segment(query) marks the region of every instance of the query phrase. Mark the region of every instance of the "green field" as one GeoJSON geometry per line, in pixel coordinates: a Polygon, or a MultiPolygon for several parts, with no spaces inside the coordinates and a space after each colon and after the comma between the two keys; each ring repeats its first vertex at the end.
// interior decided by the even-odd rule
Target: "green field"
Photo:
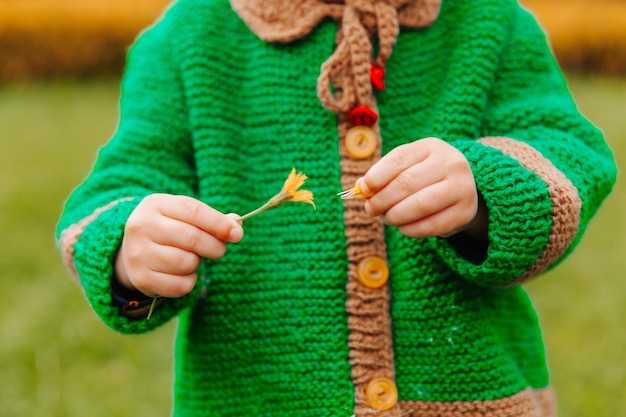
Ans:
{"type": "MultiPolygon", "coordinates": [[[[65,198],[89,170],[98,148],[115,129],[117,116],[118,80],[60,81],[49,83],[0,86],[0,313],[0,417],[66,417],[169,416],[171,407],[172,354],[174,323],[150,334],[139,336],[121,336],[109,330],[96,318],[62,264],[55,246],[54,231],[65,198]]],[[[560,401],[560,415],[570,417],[613,417],[626,415],[626,278],[626,197],[624,184],[619,182],[612,196],[602,208],[575,254],[555,270],[528,285],[542,318],[555,387],[560,401]]],[[[621,167],[626,163],[626,80],[570,77],[571,86],[583,112],[605,131],[621,167]]]]}

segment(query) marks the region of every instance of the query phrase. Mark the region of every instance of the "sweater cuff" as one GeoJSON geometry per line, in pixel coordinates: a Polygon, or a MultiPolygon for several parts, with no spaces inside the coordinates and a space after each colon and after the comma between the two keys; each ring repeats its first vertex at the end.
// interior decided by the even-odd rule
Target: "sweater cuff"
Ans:
{"type": "Polygon", "coordinates": [[[190,295],[177,299],[166,299],[158,310],[154,311],[150,320],[140,320],[136,317],[126,315],[113,295],[113,287],[114,259],[122,241],[126,222],[129,216],[142,199],[135,198],[120,201],[98,212],[83,228],[73,247],[73,264],[78,278],[92,307],[98,316],[111,328],[122,333],[142,333],[153,329],[168,321],[191,303],[195,297],[196,290],[190,295]]]}
{"type": "MultiPolygon", "coordinates": [[[[450,142],[465,155],[473,171],[477,187],[487,206],[489,222],[486,255],[478,264],[458,252],[458,242],[436,237],[435,245],[442,258],[461,276],[479,285],[503,286],[521,282],[545,270],[563,254],[569,245],[555,227],[562,229],[556,223],[564,219],[555,219],[555,213],[559,213],[561,209],[553,191],[556,175],[544,174],[558,172],[551,163],[528,145],[511,139],[497,138],[525,152],[536,152],[527,161],[523,156],[502,148],[499,143],[492,138],[479,141],[450,142]],[[554,248],[554,241],[562,242],[561,247],[554,248]]],[[[569,242],[576,235],[568,233],[569,242]]]]}

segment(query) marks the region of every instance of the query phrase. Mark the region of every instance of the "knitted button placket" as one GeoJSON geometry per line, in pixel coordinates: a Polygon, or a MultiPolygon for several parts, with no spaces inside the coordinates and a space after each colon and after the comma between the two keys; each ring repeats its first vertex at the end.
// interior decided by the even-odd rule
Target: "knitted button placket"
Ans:
{"type": "MultiPolygon", "coordinates": [[[[366,2],[346,2],[337,18],[340,22],[336,37],[335,51],[322,65],[317,87],[319,100],[326,108],[337,115],[342,190],[351,189],[381,157],[382,141],[375,93],[385,89],[384,61],[389,57],[398,32],[396,8],[386,2],[366,2]],[[377,58],[373,57],[372,40],[378,36],[377,58]],[[380,26],[367,24],[372,19],[381,19],[380,26]],[[381,26],[386,29],[381,33],[377,33],[381,26]]],[[[357,417],[401,417],[396,387],[390,311],[389,276],[385,238],[385,228],[381,217],[368,216],[361,199],[345,199],[344,228],[346,243],[346,257],[348,264],[345,307],[348,317],[348,330],[349,362],[352,368],[351,376],[354,387],[354,405],[353,414],[357,417]]]]}
{"type": "MultiPolygon", "coordinates": [[[[363,215],[363,202],[358,200],[347,201],[346,233],[348,237],[350,270],[347,288],[348,298],[346,305],[349,316],[351,360],[355,385],[355,416],[396,417],[400,415],[397,389],[395,384],[391,328],[391,319],[389,313],[389,268],[386,259],[386,248],[384,236],[384,225],[379,217],[373,218],[363,215]],[[364,340],[371,340],[376,346],[367,346],[364,340]]],[[[358,103],[341,118],[344,128],[343,147],[347,155],[342,160],[342,173],[349,174],[346,181],[353,184],[355,179],[364,174],[380,158],[381,144],[375,98],[373,94],[370,98],[358,103]]],[[[373,92],[384,89],[384,69],[372,63],[370,74],[373,92]]]]}

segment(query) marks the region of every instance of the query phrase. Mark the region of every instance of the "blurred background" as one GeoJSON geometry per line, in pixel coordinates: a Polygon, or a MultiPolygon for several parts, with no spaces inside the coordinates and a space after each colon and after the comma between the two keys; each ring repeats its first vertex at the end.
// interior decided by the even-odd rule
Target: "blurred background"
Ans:
{"type": "MultiPolygon", "coordinates": [[[[55,246],[54,229],[66,197],[89,171],[98,148],[112,135],[117,123],[118,85],[127,49],[141,29],[157,18],[169,1],[161,0],[0,0],[0,381],[0,417],[169,416],[171,408],[172,358],[175,323],[143,336],[121,336],[106,328],[92,312],[63,265],[55,246]]],[[[603,206],[574,255],[546,276],[527,284],[543,323],[554,385],[560,402],[560,417],[613,417],[626,415],[626,279],[626,187],[620,179],[612,196],[603,206]]],[[[524,0],[544,27],[582,112],[604,131],[620,166],[626,165],[626,3],[620,0],[524,0]]]]}

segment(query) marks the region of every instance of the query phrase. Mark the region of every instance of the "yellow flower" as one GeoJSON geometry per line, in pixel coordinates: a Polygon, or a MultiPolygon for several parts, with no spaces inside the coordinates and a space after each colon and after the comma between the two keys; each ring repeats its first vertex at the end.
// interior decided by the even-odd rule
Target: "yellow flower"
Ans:
{"type": "Polygon", "coordinates": [[[274,196],[269,200],[264,205],[253,211],[240,217],[238,220],[241,221],[267,210],[277,207],[286,202],[302,202],[311,204],[315,210],[314,197],[312,192],[307,190],[298,190],[300,188],[308,177],[302,173],[297,173],[294,167],[285,182],[280,192],[274,196]]]}
{"type": "Polygon", "coordinates": [[[286,180],[280,193],[273,197],[270,201],[275,200],[276,207],[277,206],[287,201],[310,203],[315,209],[315,205],[313,201],[313,192],[306,190],[298,190],[304,183],[307,178],[306,174],[296,172],[294,167],[286,180]]]}

